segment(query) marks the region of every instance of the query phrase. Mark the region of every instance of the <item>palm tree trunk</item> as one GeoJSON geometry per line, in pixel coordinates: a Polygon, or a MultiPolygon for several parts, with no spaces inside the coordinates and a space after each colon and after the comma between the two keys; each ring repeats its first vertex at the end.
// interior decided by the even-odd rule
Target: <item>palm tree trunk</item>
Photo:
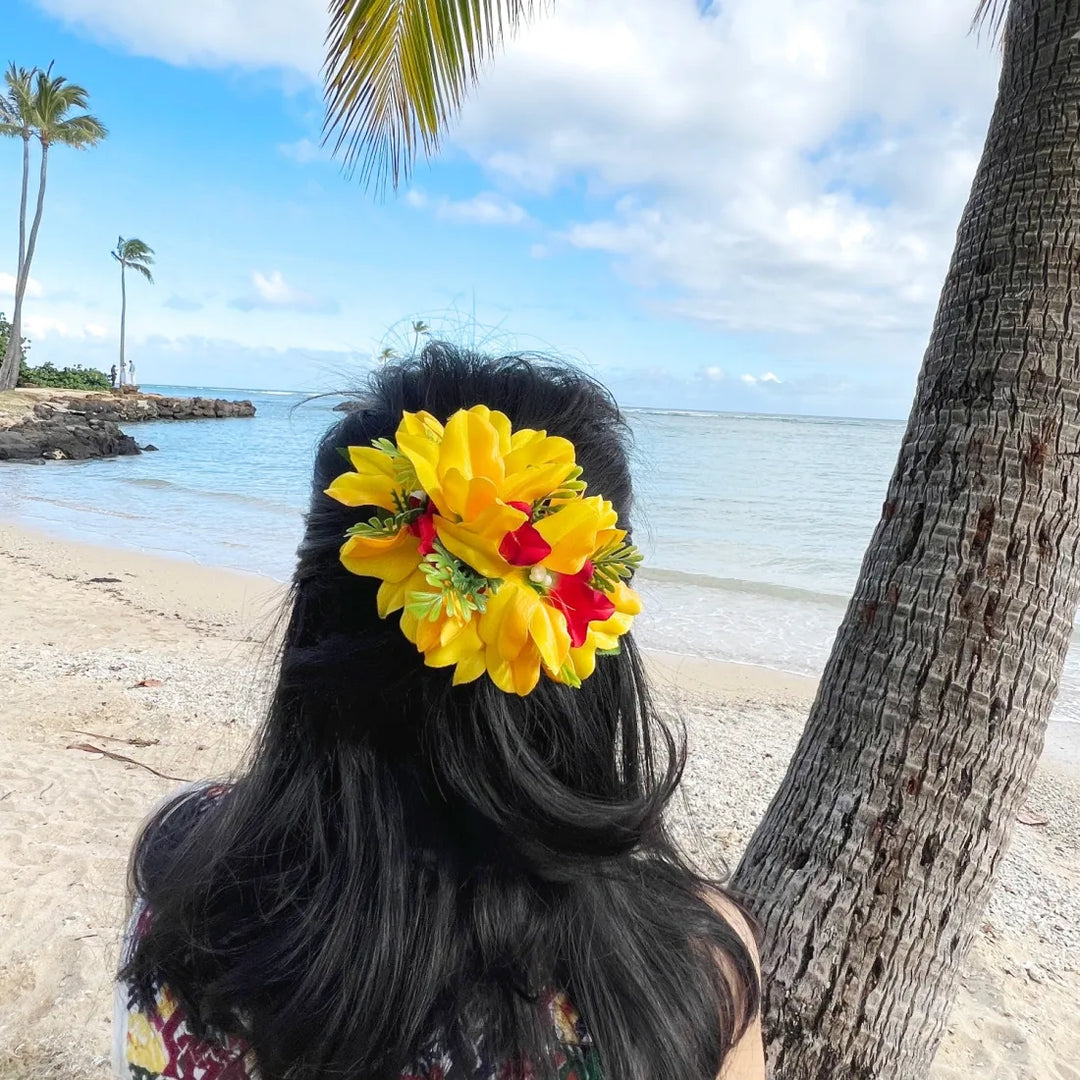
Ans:
{"type": "Polygon", "coordinates": [[[1080,325],[1073,308],[1074,277],[1080,262],[1080,0],[1013,0],[1008,20],[999,96],[942,294],[900,455],[858,582],[793,761],[735,876],[765,928],[763,948],[768,1059],[774,1077],[924,1080],[942,1034],[959,975],[1040,752],[1080,599],[1080,325]]]}
{"type": "Polygon", "coordinates": [[[121,386],[125,385],[126,379],[125,348],[126,316],[126,295],[125,266],[122,260],[121,263],[122,305],[120,333],[120,348],[119,381],[121,386]]]}
{"type": "Polygon", "coordinates": [[[28,182],[30,162],[30,134],[23,134],[23,163],[19,226],[19,242],[15,296],[11,326],[11,333],[5,355],[0,361],[0,391],[9,389],[17,384],[22,337],[21,332],[22,289],[19,288],[23,278],[26,259],[26,215],[28,195],[28,182]]]}

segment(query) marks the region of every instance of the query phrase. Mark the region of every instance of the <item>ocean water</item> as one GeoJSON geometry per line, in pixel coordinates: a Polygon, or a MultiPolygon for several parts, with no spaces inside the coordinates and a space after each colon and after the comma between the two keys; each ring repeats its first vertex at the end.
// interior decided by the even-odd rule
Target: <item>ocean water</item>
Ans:
{"type": "MultiPolygon", "coordinates": [[[[903,432],[901,422],[644,410],[628,412],[635,439],[633,464],[637,496],[634,529],[646,561],[637,581],[646,607],[635,629],[643,646],[679,653],[755,664],[802,674],[820,674],[856,579],[862,555],[876,523],[903,432]]],[[[314,447],[337,416],[332,410],[340,398],[208,388],[151,387],[162,392],[250,398],[258,408],[254,419],[145,423],[128,428],[142,444],[153,443],[160,452],[113,460],[9,466],[0,473],[0,515],[65,537],[165,554],[287,579],[301,532],[314,447]]],[[[1073,648],[1055,714],[1058,719],[1080,720],[1080,649],[1073,648]]]]}

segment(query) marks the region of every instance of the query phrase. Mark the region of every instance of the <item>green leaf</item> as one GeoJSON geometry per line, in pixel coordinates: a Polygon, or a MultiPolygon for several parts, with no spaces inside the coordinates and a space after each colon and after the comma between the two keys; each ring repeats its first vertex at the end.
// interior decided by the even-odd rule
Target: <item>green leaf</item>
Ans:
{"type": "Polygon", "coordinates": [[[419,150],[432,157],[451,119],[459,112],[467,91],[476,82],[481,65],[537,8],[548,7],[548,0],[331,0],[325,71],[327,114],[323,141],[333,140],[335,155],[342,154],[348,173],[359,170],[361,182],[382,192],[389,183],[395,190],[409,177],[419,150]]]}
{"type": "Polygon", "coordinates": [[[379,438],[372,441],[372,446],[391,458],[395,469],[395,482],[400,485],[407,495],[421,488],[415,469],[410,459],[398,449],[395,443],[386,438],[379,438]]]}
{"type": "Polygon", "coordinates": [[[580,678],[577,674],[570,661],[566,661],[560,669],[559,674],[560,678],[565,684],[577,689],[581,687],[582,683],[580,678]]]}
{"type": "Polygon", "coordinates": [[[592,556],[594,571],[591,583],[593,587],[605,592],[613,591],[619,580],[629,578],[640,565],[643,557],[636,547],[627,543],[613,540],[592,556]]]}

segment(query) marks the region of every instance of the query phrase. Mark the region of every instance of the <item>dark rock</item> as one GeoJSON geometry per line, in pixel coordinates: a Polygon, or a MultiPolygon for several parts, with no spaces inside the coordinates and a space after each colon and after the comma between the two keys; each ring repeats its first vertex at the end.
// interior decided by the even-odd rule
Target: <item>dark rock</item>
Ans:
{"type": "Polygon", "coordinates": [[[106,393],[80,396],[66,396],[60,391],[56,397],[36,404],[33,412],[38,419],[46,419],[58,414],[75,415],[109,421],[126,423],[162,419],[182,420],[186,419],[251,417],[255,415],[255,406],[248,400],[209,399],[200,397],[186,398],[129,392],[121,394],[106,393]]]}
{"type": "Polygon", "coordinates": [[[80,460],[140,453],[134,439],[121,431],[115,422],[61,412],[47,419],[28,419],[19,424],[0,430],[0,461],[80,460]]]}
{"type": "Polygon", "coordinates": [[[147,444],[139,448],[144,452],[158,452],[159,448],[152,444],[147,444]]]}

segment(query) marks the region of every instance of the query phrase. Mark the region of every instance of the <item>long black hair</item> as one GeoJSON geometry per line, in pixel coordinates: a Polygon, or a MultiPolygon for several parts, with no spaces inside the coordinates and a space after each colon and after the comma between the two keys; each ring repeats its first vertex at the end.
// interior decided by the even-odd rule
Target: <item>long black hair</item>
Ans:
{"type": "Polygon", "coordinates": [[[348,574],[337,557],[346,530],[359,516],[322,493],[347,466],[337,449],[393,436],[404,411],[427,410],[443,421],[460,408],[482,403],[507,414],[515,427],[542,428],[572,440],[591,492],[610,498],[626,528],[632,500],[626,424],[608,391],[574,368],[521,356],[492,359],[433,343],[419,357],[382,366],[320,445],[273,702],[247,766],[209,812],[203,793],[182,794],[152,818],[139,838],[132,861],[132,888],[149,904],[150,923],[121,974],[149,1002],[156,987],[167,986],[204,1037],[241,1036],[252,1048],[263,1080],[396,1078],[434,1037],[452,1051],[453,1073],[474,1076],[470,1038],[481,1033],[488,1054],[552,1076],[553,1026],[538,1003],[551,987],[567,992],[597,1047],[606,1080],[711,1080],[758,1008],[758,984],[748,949],[714,907],[713,884],[694,872],[666,831],[663,814],[680,781],[685,750],[655,713],[632,634],[577,690],[545,679],[525,698],[501,692],[486,678],[452,688],[449,669],[428,669],[396,624],[376,615],[376,580],[348,574]]]}

